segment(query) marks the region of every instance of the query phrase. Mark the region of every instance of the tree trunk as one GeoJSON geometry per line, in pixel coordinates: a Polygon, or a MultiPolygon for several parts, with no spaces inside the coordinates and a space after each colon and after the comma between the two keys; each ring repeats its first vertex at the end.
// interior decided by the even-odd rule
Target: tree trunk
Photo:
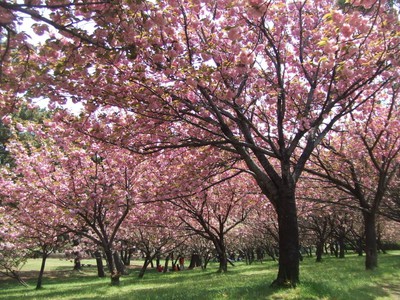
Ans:
{"type": "Polygon", "coordinates": [[[121,274],[116,270],[114,261],[113,256],[112,250],[110,249],[105,249],[105,255],[107,259],[107,262],[109,267],[109,271],[111,275],[111,285],[116,286],[118,286],[120,283],[120,276],[121,274]]]}
{"type": "Polygon", "coordinates": [[[273,248],[271,247],[267,247],[266,250],[268,256],[271,257],[272,260],[275,261],[276,261],[275,252],[273,248]]]}
{"type": "Polygon", "coordinates": [[[165,260],[163,272],[164,273],[168,272],[168,268],[169,262],[171,256],[170,252],[166,257],[165,260]]]}
{"type": "Polygon", "coordinates": [[[74,259],[74,266],[73,270],[74,270],[78,271],[82,269],[81,260],[79,256],[79,254],[77,254],[74,259]]]}
{"type": "Polygon", "coordinates": [[[202,256],[202,260],[203,264],[202,265],[202,269],[204,270],[206,269],[208,264],[212,257],[211,256],[208,252],[207,254],[202,256]]]}
{"type": "Polygon", "coordinates": [[[161,256],[157,255],[156,260],[156,265],[157,269],[160,264],[160,257],[161,256]]]}
{"type": "Polygon", "coordinates": [[[299,238],[296,203],[295,198],[295,191],[294,184],[290,189],[290,184],[281,187],[276,204],[276,208],[278,217],[279,233],[279,267],[278,276],[270,286],[285,287],[295,287],[299,282],[299,263],[300,259],[299,254],[299,238]]]}
{"type": "Polygon", "coordinates": [[[227,267],[228,261],[227,257],[226,248],[223,235],[221,233],[221,236],[217,237],[216,236],[213,240],[213,243],[219,259],[219,268],[217,272],[222,273],[226,273],[227,271],[227,267]]]}
{"type": "Polygon", "coordinates": [[[345,249],[344,236],[343,238],[342,236],[338,238],[339,255],[339,258],[345,258],[345,249]]]}
{"type": "Polygon", "coordinates": [[[251,265],[253,263],[255,255],[254,254],[254,249],[247,249],[245,255],[246,260],[246,264],[251,265]]]}
{"type": "Polygon", "coordinates": [[[219,253],[219,267],[218,272],[221,273],[226,273],[227,271],[227,267],[228,261],[226,253],[225,252],[223,253],[219,253]]]}
{"type": "Polygon", "coordinates": [[[42,255],[42,259],[41,266],[38,277],[36,288],[37,290],[42,288],[42,282],[45,266],[48,255],[45,251],[44,251],[42,255]]]}
{"type": "Polygon", "coordinates": [[[118,252],[116,250],[113,254],[113,256],[116,268],[118,273],[122,275],[126,275],[128,274],[126,270],[125,266],[120,257],[118,252]]]}
{"type": "Polygon", "coordinates": [[[188,268],[191,269],[193,269],[195,267],[201,267],[202,265],[202,260],[200,255],[196,253],[193,253],[191,257],[190,264],[188,268]]]}
{"type": "Polygon", "coordinates": [[[374,270],[378,265],[377,245],[376,222],[376,214],[368,212],[363,212],[365,232],[365,251],[366,255],[365,266],[367,270],[374,270]]]}
{"type": "Polygon", "coordinates": [[[263,260],[265,256],[264,249],[263,249],[260,247],[259,246],[256,250],[256,253],[257,261],[260,261],[262,263],[263,260]]]}
{"type": "Polygon", "coordinates": [[[321,262],[322,260],[322,256],[324,249],[324,243],[320,241],[318,243],[317,241],[316,250],[316,262],[321,262]]]}
{"type": "Polygon", "coordinates": [[[95,254],[95,256],[97,268],[98,277],[102,278],[105,277],[104,267],[103,262],[100,251],[97,251],[93,254],[95,254]]]}
{"type": "Polygon", "coordinates": [[[330,251],[331,255],[334,255],[337,259],[339,255],[338,250],[338,246],[337,242],[332,243],[334,242],[332,242],[330,245],[330,251]]]}
{"type": "Polygon", "coordinates": [[[125,266],[129,266],[130,264],[130,262],[132,254],[132,249],[125,249],[120,251],[120,257],[122,261],[125,266]]]}
{"type": "Polygon", "coordinates": [[[146,257],[143,265],[139,273],[138,278],[143,278],[144,275],[147,268],[151,261],[151,259],[147,257],[146,257]]]}

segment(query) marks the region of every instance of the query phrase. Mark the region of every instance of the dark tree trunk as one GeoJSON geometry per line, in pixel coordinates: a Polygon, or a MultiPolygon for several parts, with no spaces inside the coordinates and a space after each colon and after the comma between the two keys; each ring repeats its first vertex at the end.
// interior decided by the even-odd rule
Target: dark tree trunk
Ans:
{"type": "Polygon", "coordinates": [[[221,273],[226,273],[228,269],[227,268],[228,261],[226,253],[223,253],[219,254],[219,267],[218,272],[221,273]]]}
{"type": "Polygon", "coordinates": [[[79,254],[77,254],[74,259],[74,266],[73,270],[74,270],[78,271],[82,269],[81,260],[79,256],[79,254]]]}
{"type": "Polygon", "coordinates": [[[97,268],[98,277],[102,278],[105,277],[104,267],[102,257],[100,251],[96,251],[94,254],[95,256],[97,268]]]}
{"type": "Polygon", "coordinates": [[[344,236],[343,238],[342,236],[338,238],[339,255],[339,258],[345,258],[345,249],[344,236]]]}
{"type": "Polygon", "coordinates": [[[202,269],[204,270],[206,269],[208,264],[212,257],[211,257],[210,253],[207,252],[207,254],[202,256],[202,260],[203,264],[202,265],[202,269]]]}
{"type": "Polygon", "coordinates": [[[188,268],[191,269],[193,269],[195,267],[201,267],[202,265],[202,260],[200,255],[196,253],[193,253],[191,257],[190,263],[188,268]]]}
{"type": "Polygon", "coordinates": [[[269,247],[266,249],[266,252],[269,257],[270,256],[273,261],[276,261],[275,252],[273,248],[269,247]]]}
{"type": "Polygon", "coordinates": [[[138,278],[143,278],[144,275],[146,270],[147,270],[148,265],[150,264],[151,260],[150,258],[146,257],[143,265],[139,273],[138,278]]]}
{"type": "Polygon", "coordinates": [[[116,286],[118,286],[120,283],[120,276],[121,274],[116,270],[112,250],[110,249],[105,249],[105,254],[109,268],[109,270],[111,277],[111,285],[116,286]]]}
{"type": "Polygon", "coordinates": [[[260,261],[262,264],[263,258],[264,260],[265,254],[264,249],[263,249],[260,247],[259,247],[256,249],[257,261],[260,261]]]}
{"type": "Polygon", "coordinates": [[[376,222],[376,215],[373,213],[363,212],[365,232],[365,251],[366,255],[365,266],[367,270],[374,270],[378,265],[377,245],[376,222]]]}
{"type": "Polygon", "coordinates": [[[45,268],[46,261],[48,256],[48,254],[44,251],[42,255],[42,259],[41,266],[38,277],[36,288],[37,290],[42,288],[42,284],[43,276],[45,268]]]}
{"type": "Polygon", "coordinates": [[[299,252],[299,238],[296,203],[295,198],[295,191],[294,184],[291,189],[289,184],[281,188],[278,201],[276,201],[276,206],[278,218],[279,232],[279,268],[278,275],[274,282],[270,285],[280,287],[295,287],[299,282],[299,263],[300,259],[299,252]]]}
{"type": "Polygon", "coordinates": [[[316,262],[321,262],[322,260],[322,256],[324,249],[324,243],[320,241],[318,243],[317,241],[316,250],[316,262]]]}
{"type": "Polygon", "coordinates": [[[251,265],[254,261],[255,256],[254,253],[254,249],[247,249],[245,253],[246,263],[246,264],[251,265]]]}
{"type": "Polygon", "coordinates": [[[125,249],[120,251],[120,257],[122,261],[125,266],[129,266],[130,264],[131,259],[132,255],[132,249],[125,249]]]}
{"type": "Polygon", "coordinates": [[[160,264],[160,258],[159,254],[156,258],[156,268],[159,268],[160,264]]]}
{"type": "Polygon", "coordinates": [[[215,238],[213,241],[219,260],[219,267],[218,272],[221,273],[226,273],[227,271],[227,267],[228,261],[227,257],[226,248],[223,235],[222,234],[219,238],[215,238]]]}

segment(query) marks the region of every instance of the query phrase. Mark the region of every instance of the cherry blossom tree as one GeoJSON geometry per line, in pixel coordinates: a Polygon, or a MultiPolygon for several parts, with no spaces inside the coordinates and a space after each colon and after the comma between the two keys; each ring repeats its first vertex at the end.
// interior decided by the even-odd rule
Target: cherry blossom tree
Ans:
{"type": "Polygon", "coordinates": [[[185,238],[185,245],[191,253],[191,258],[189,263],[188,270],[196,267],[201,267],[203,270],[206,269],[209,262],[214,256],[215,251],[215,247],[210,240],[203,238],[198,235],[189,235],[185,238]]]}
{"type": "Polygon", "coordinates": [[[119,110],[117,118],[114,112],[104,117],[105,125],[87,131],[88,134],[140,153],[149,153],[168,148],[212,146],[232,153],[243,160],[263,194],[268,197],[277,212],[279,227],[279,271],[275,284],[294,286],[299,282],[299,247],[296,202],[295,196],[297,183],[312,152],[338,120],[367,101],[385,85],[398,63],[398,19],[394,12],[386,7],[386,1],[350,1],[350,6],[336,6],[332,1],[316,0],[312,1],[155,1],[121,1],[97,4],[89,10],[86,5],[46,3],[40,1],[20,7],[7,1],[0,5],[2,12],[8,15],[14,11],[31,15],[46,26],[37,25],[35,29],[47,31],[48,24],[60,31],[60,35],[50,32],[50,36],[39,50],[30,56],[30,70],[37,70],[36,77],[29,76],[29,97],[48,97],[52,102],[83,101],[87,115],[101,106],[113,107],[119,110]],[[44,20],[41,4],[49,9],[49,20],[44,20]]]}
{"type": "Polygon", "coordinates": [[[141,200],[137,187],[142,185],[141,181],[146,180],[145,171],[147,166],[144,160],[137,160],[132,154],[122,150],[108,147],[73,134],[68,128],[62,127],[55,122],[47,121],[45,129],[39,129],[31,124],[20,130],[31,130],[34,134],[34,143],[20,143],[16,141],[9,145],[10,150],[15,158],[16,166],[13,172],[17,175],[13,179],[21,194],[26,195],[21,201],[21,205],[27,205],[33,218],[39,217],[41,211],[49,207],[57,207],[59,216],[51,219],[58,220],[63,220],[61,227],[65,230],[84,237],[90,240],[104,250],[111,275],[112,284],[118,284],[120,275],[116,268],[113,253],[115,249],[115,240],[121,226],[137,201],[141,200]],[[35,199],[36,208],[29,203],[30,199],[35,199]]]}
{"type": "MultiPolygon", "coordinates": [[[[135,243],[137,249],[141,251],[145,259],[142,267],[138,275],[139,278],[143,278],[149,264],[154,260],[175,250],[182,242],[182,233],[177,232],[167,227],[154,224],[143,223],[135,227],[131,233],[131,235],[135,243]]],[[[155,266],[159,268],[159,265],[155,266]]]]}
{"type": "Polygon", "coordinates": [[[83,11],[96,10],[104,9],[104,3],[110,3],[110,1],[103,1],[98,1],[76,3],[72,2],[66,3],[61,3],[58,1],[24,1],[19,3],[12,1],[4,1],[0,3],[0,81],[2,89],[9,92],[2,95],[0,106],[4,114],[3,109],[8,108],[10,112],[17,103],[15,97],[15,92],[22,92],[24,89],[24,83],[32,74],[29,69],[29,62],[30,56],[34,53],[32,44],[36,44],[35,38],[40,37],[51,28],[67,35],[71,35],[81,40],[98,46],[107,49],[112,48],[95,39],[91,39],[89,35],[82,27],[82,23],[87,23],[88,18],[73,16],[75,8],[79,8],[83,11]],[[28,18],[33,20],[30,22],[25,20],[28,18]],[[27,30],[30,25],[32,30],[27,30]]]}
{"type": "MultiPolygon", "coordinates": [[[[166,155],[166,151],[156,157],[163,164],[157,168],[157,186],[154,190],[154,195],[148,197],[157,203],[157,209],[160,213],[156,220],[168,217],[169,224],[179,224],[177,229],[186,231],[191,235],[197,235],[212,242],[220,262],[219,272],[227,272],[227,261],[226,237],[232,230],[247,218],[257,206],[265,202],[265,196],[260,193],[256,186],[253,178],[245,170],[243,164],[237,162],[236,158],[219,152],[212,148],[199,148],[190,150],[182,149],[166,155]],[[170,206],[160,211],[161,206],[160,201],[170,206]]],[[[169,226],[167,221],[164,226],[169,226]]]]}
{"type": "Polygon", "coordinates": [[[381,208],[381,205],[388,194],[389,188],[400,167],[400,133],[398,129],[400,124],[400,118],[398,102],[399,89],[396,83],[378,95],[371,105],[365,105],[362,111],[350,114],[355,123],[344,124],[341,133],[332,134],[322,145],[325,149],[320,150],[313,160],[320,169],[309,170],[310,172],[328,180],[340,190],[357,201],[362,213],[364,220],[365,235],[366,269],[373,269],[377,267],[377,245],[376,220],[381,208]]]}
{"type": "MultiPolygon", "coordinates": [[[[20,260],[23,261],[28,254],[34,254],[41,257],[42,261],[37,282],[36,289],[42,288],[42,282],[46,261],[49,255],[57,250],[61,250],[67,241],[66,235],[68,231],[64,228],[63,223],[62,211],[54,205],[43,203],[41,194],[22,185],[17,184],[18,180],[15,179],[24,175],[18,173],[12,153],[8,153],[8,161],[12,161],[12,163],[6,163],[1,169],[1,178],[0,183],[2,187],[0,194],[1,200],[0,205],[4,210],[5,220],[12,221],[15,237],[11,240],[15,247],[14,257],[22,251],[25,255],[21,255],[20,260]]],[[[44,116],[44,114],[38,110],[30,110],[26,107],[23,107],[14,118],[18,121],[23,121],[32,120],[36,125],[44,116]]],[[[15,127],[22,130],[13,136],[14,140],[26,145],[35,143],[31,133],[23,130],[23,125],[17,121],[15,127]]],[[[8,129],[10,141],[13,133],[12,127],[8,129]]]]}
{"type": "Polygon", "coordinates": [[[232,251],[236,251],[242,259],[243,257],[247,264],[252,264],[256,258],[256,253],[263,253],[269,256],[275,261],[278,253],[279,244],[278,225],[276,213],[271,204],[262,200],[248,216],[245,221],[236,228],[232,230],[230,237],[229,236],[232,251]]]}
{"type": "Polygon", "coordinates": [[[303,230],[308,234],[306,235],[312,235],[311,239],[315,241],[316,253],[316,262],[322,262],[322,256],[324,252],[324,248],[328,240],[332,238],[334,227],[334,218],[332,215],[332,209],[326,205],[318,208],[316,204],[314,209],[308,213],[307,217],[301,218],[300,227],[303,230]]]}
{"type": "Polygon", "coordinates": [[[3,187],[6,187],[1,194],[3,201],[2,214],[4,218],[2,240],[4,262],[3,267],[19,281],[24,284],[18,273],[16,267],[27,259],[28,255],[39,255],[42,259],[41,267],[39,272],[36,289],[42,288],[42,281],[44,273],[46,261],[49,255],[57,250],[61,250],[67,241],[67,237],[65,229],[62,225],[63,220],[61,212],[54,205],[44,205],[36,198],[37,194],[22,191],[18,185],[11,183],[5,185],[3,180],[3,187]]]}
{"type": "Polygon", "coordinates": [[[214,245],[220,263],[219,272],[227,272],[227,267],[228,261],[227,252],[226,237],[228,233],[241,223],[244,222],[251,211],[262,201],[262,197],[256,193],[250,194],[251,189],[247,184],[253,182],[244,176],[238,176],[233,179],[225,181],[198,193],[194,197],[182,198],[177,201],[171,201],[172,204],[177,207],[179,214],[179,218],[186,229],[202,237],[211,241],[214,245]]]}

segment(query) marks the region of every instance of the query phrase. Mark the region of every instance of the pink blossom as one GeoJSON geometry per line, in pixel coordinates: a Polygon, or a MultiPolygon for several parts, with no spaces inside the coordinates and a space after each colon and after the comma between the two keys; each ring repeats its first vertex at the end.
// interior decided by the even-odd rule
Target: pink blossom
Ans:
{"type": "Polygon", "coordinates": [[[162,54],[157,54],[153,55],[153,62],[156,63],[162,63],[164,60],[164,58],[162,54]]]}
{"type": "Polygon", "coordinates": [[[241,31],[240,28],[236,27],[232,28],[228,31],[228,38],[234,41],[235,40],[239,39],[241,35],[241,31]]]}
{"type": "Polygon", "coordinates": [[[0,8],[0,24],[9,24],[14,20],[14,16],[9,10],[4,8],[0,8]]]}
{"type": "Polygon", "coordinates": [[[332,20],[337,24],[341,24],[343,22],[343,18],[344,18],[342,13],[340,11],[336,10],[332,12],[332,20]]]}
{"type": "Polygon", "coordinates": [[[17,123],[16,125],[16,129],[21,132],[25,130],[24,126],[20,123],[17,123]]]}
{"type": "Polygon", "coordinates": [[[8,125],[10,124],[12,120],[10,116],[3,116],[1,120],[4,125],[8,125]]]}
{"type": "Polygon", "coordinates": [[[353,32],[353,28],[348,24],[344,24],[341,28],[341,32],[343,35],[343,36],[347,38],[351,36],[353,32]]]}
{"type": "Polygon", "coordinates": [[[191,92],[189,92],[187,96],[188,100],[193,103],[197,101],[197,97],[196,97],[195,93],[191,92]]]}

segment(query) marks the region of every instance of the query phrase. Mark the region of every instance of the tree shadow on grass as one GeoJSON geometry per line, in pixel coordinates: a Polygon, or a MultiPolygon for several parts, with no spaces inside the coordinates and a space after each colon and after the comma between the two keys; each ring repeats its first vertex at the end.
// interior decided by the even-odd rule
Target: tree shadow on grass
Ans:
{"type": "Polygon", "coordinates": [[[71,278],[68,280],[47,280],[42,290],[36,291],[33,286],[26,289],[11,289],[0,294],[0,299],[14,300],[21,299],[108,299],[188,299],[267,299],[275,291],[268,288],[268,284],[262,283],[248,285],[244,282],[236,283],[231,280],[233,277],[229,274],[217,274],[214,272],[192,272],[188,271],[177,274],[154,274],[146,279],[139,280],[136,276],[132,276],[124,277],[120,287],[111,287],[109,284],[109,278],[98,279],[93,277],[71,278]],[[260,294],[264,295],[264,298],[259,298],[260,294]],[[240,283],[243,286],[235,286],[240,283]],[[229,286],[226,282],[230,282],[229,286]]]}
{"type": "Polygon", "coordinates": [[[307,268],[312,268],[306,273],[311,275],[304,279],[297,289],[291,290],[282,290],[270,288],[269,284],[275,278],[276,264],[244,266],[232,270],[226,274],[218,274],[213,270],[187,270],[179,272],[158,273],[154,270],[149,270],[143,279],[138,279],[136,270],[131,270],[131,275],[122,277],[120,287],[111,287],[109,278],[98,278],[94,270],[90,270],[86,273],[62,273],[64,277],[52,276],[47,275],[43,290],[35,291],[35,280],[30,280],[31,285],[27,290],[12,284],[4,290],[0,291],[0,299],[14,300],[21,299],[108,299],[112,300],[121,299],[150,299],[183,299],[199,300],[216,299],[240,299],[244,300],[263,299],[275,300],[282,299],[297,299],[306,300],[310,299],[361,300],[371,300],[381,297],[392,299],[400,289],[395,286],[396,278],[387,277],[396,274],[386,268],[390,265],[397,267],[396,257],[390,258],[385,261],[387,266],[376,276],[371,273],[365,273],[359,260],[350,259],[350,266],[344,262],[336,263],[334,268],[343,270],[336,274],[334,278],[329,278],[328,267],[332,265],[316,265],[309,263],[307,268]],[[327,274],[323,278],[314,276],[314,272],[320,268],[316,274],[327,274]],[[353,279],[348,273],[355,275],[353,285],[345,280],[353,279]],[[386,282],[386,286],[377,282],[385,280],[384,278],[393,278],[386,282]],[[385,277],[379,276],[383,273],[385,277]]]}
{"type": "Polygon", "coordinates": [[[347,300],[349,299],[354,300],[372,300],[376,299],[380,297],[385,297],[389,300],[391,295],[384,287],[372,284],[363,284],[356,288],[346,288],[346,282],[343,282],[342,288],[335,288],[329,285],[322,282],[304,282],[301,287],[308,292],[306,293],[312,295],[316,298],[313,299],[324,299],[347,300]]]}

